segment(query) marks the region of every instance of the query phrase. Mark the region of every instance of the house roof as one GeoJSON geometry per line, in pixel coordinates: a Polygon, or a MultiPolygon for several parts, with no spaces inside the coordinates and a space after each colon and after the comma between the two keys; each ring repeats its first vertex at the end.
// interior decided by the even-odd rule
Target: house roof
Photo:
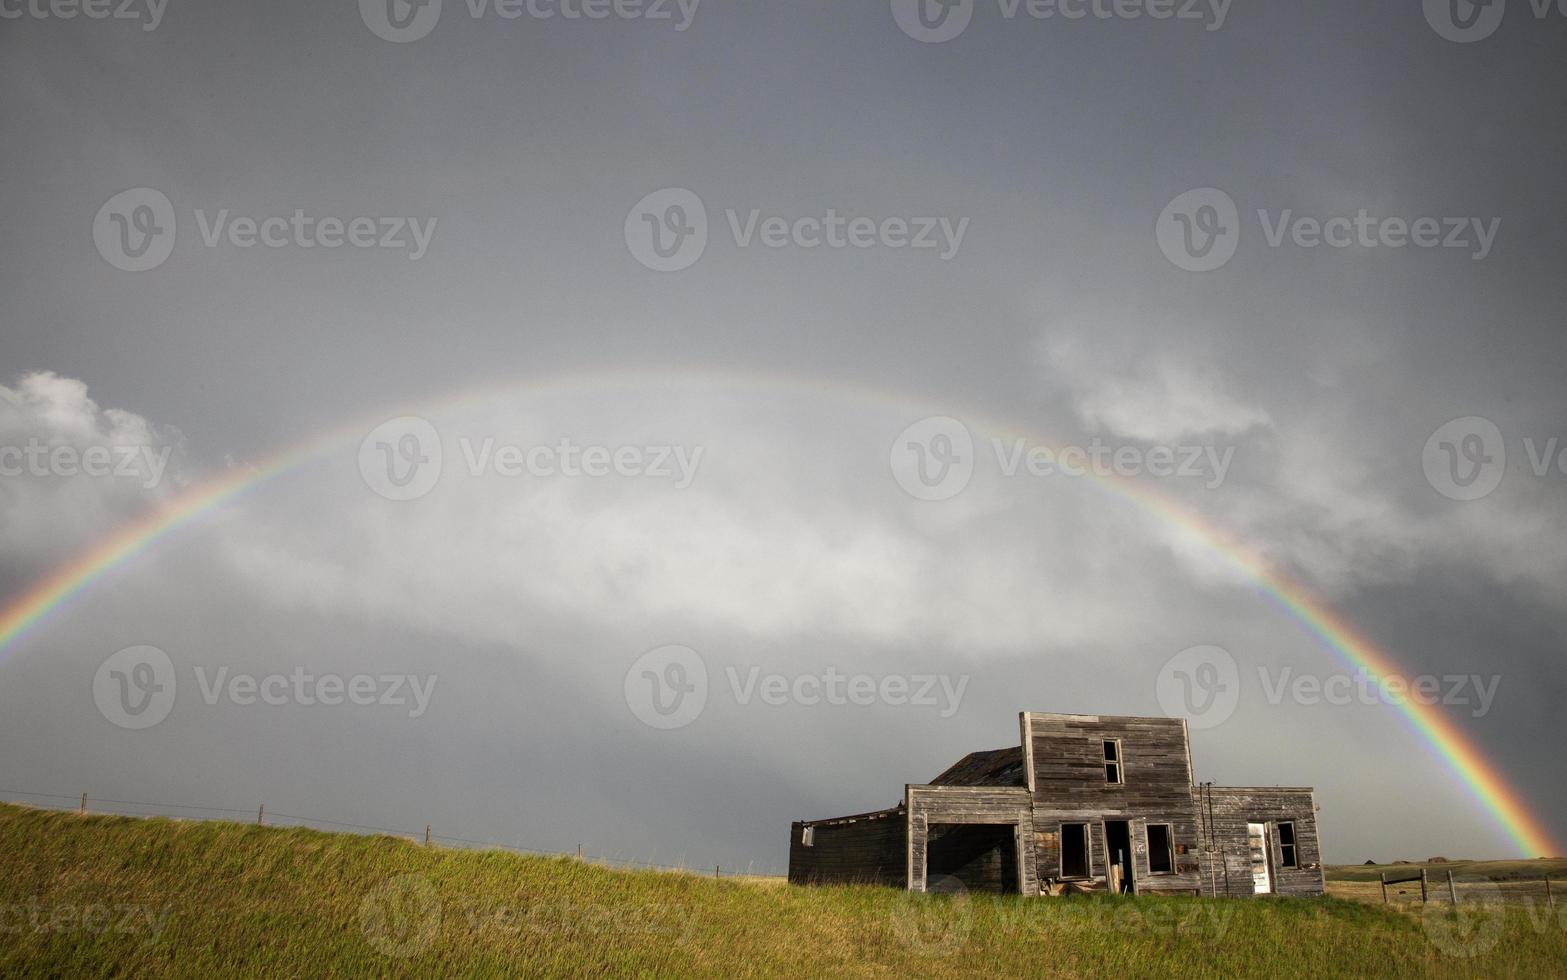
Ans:
{"type": "Polygon", "coordinates": [[[884,819],[896,816],[901,816],[904,812],[904,805],[901,803],[896,806],[883,810],[841,817],[818,820],[798,821],[799,825],[803,827],[829,826],[884,819]]]}
{"type": "Polygon", "coordinates": [[[1026,786],[1022,750],[1020,746],[1006,748],[970,753],[930,781],[930,785],[1000,786],[1026,786]]]}

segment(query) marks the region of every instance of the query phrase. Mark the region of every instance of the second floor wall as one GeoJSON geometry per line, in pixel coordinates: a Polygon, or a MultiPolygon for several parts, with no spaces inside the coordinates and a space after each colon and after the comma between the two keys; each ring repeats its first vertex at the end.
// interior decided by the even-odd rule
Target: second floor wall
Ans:
{"type": "Polygon", "coordinates": [[[1183,812],[1191,809],[1192,771],[1187,727],[1182,719],[1092,715],[1065,715],[1026,712],[1020,718],[1025,755],[1025,770],[1037,806],[1053,810],[1091,810],[1102,813],[1125,811],[1141,812],[1163,808],[1183,812]]]}

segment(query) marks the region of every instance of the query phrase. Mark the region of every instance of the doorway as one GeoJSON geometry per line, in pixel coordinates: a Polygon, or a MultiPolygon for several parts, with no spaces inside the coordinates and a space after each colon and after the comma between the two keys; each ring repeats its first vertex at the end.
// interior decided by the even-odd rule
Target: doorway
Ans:
{"type": "Polygon", "coordinates": [[[1135,875],[1133,867],[1131,830],[1129,821],[1104,821],[1107,864],[1107,882],[1111,894],[1135,894],[1135,875]]]}
{"type": "Polygon", "coordinates": [[[1271,894],[1273,890],[1272,884],[1271,837],[1268,825],[1264,823],[1247,823],[1247,833],[1249,860],[1252,872],[1254,894],[1271,894]]]}
{"type": "Polygon", "coordinates": [[[1017,826],[1009,824],[980,825],[960,824],[930,824],[927,846],[927,881],[929,890],[938,890],[931,884],[941,880],[961,884],[964,890],[1011,894],[1020,893],[1017,826]]]}

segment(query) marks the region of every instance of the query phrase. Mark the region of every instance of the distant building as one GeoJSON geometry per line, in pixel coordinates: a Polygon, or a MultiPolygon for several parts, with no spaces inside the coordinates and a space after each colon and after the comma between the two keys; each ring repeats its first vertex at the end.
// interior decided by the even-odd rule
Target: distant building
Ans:
{"type": "Polygon", "coordinates": [[[793,823],[788,880],[798,884],[860,882],[882,883],[914,891],[938,890],[952,880],[971,890],[1039,895],[1079,890],[1147,894],[1315,896],[1324,892],[1312,789],[1297,787],[1218,787],[1194,784],[1187,727],[1184,720],[1022,712],[1020,746],[969,754],[926,785],[906,784],[902,803],[892,809],[826,820],[793,823]]]}

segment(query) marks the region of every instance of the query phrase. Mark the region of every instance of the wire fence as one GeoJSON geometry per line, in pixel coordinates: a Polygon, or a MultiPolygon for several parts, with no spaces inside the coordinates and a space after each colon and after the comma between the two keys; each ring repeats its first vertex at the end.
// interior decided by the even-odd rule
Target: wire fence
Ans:
{"type": "Polygon", "coordinates": [[[273,811],[260,804],[253,809],[179,803],[139,801],[0,788],[0,796],[4,801],[50,809],[138,817],[163,817],[186,820],[229,820],[278,827],[298,827],[322,830],[339,830],[391,836],[429,845],[441,845],[470,850],[501,850],[531,856],[570,858],[614,868],[630,868],[705,875],[710,873],[715,877],[761,879],[784,877],[782,872],[770,865],[759,868],[754,860],[743,869],[722,867],[721,863],[693,867],[682,858],[679,863],[667,863],[621,856],[586,853],[582,844],[574,852],[525,847],[505,841],[476,839],[435,833],[429,824],[421,832],[273,811]],[[45,800],[49,803],[35,803],[31,800],[45,800]]]}

